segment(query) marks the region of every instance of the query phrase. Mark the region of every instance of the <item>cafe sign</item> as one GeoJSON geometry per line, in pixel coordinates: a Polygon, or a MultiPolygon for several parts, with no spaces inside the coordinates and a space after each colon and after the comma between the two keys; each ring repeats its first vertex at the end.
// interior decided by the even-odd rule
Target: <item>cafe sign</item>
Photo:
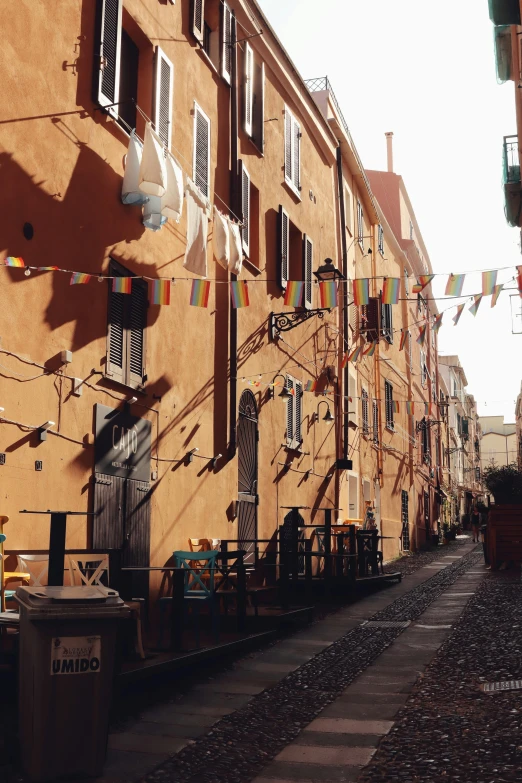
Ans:
{"type": "Polygon", "coordinates": [[[100,404],[95,404],[95,471],[99,473],[148,482],[150,478],[151,440],[151,425],[150,421],[133,416],[127,409],[113,409],[100,404]]]}

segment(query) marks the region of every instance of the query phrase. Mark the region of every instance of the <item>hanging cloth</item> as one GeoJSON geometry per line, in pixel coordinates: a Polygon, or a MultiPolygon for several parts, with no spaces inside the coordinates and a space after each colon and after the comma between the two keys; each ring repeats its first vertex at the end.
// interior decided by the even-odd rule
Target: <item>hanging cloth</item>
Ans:
{"type": "Polygon", "coordinates": [[[145,129],[143,151],[140,168],[139,187],[140,191],[149,195],[162,197],[165,193],[167,188],[167,173],[164,146],[161,140],[158,136],[152,129],[151,123],[147,123],[145,129]]]}
{"type": "Polygon", "coordinates": [[[243,252],[241,234],[239,225],[228,218],[230,237],[230,260],[228,268],[231,273],[236,275],[240,275],[242,268],[243,252]]]}
{"type": "Polygon", "coordinates": [[[230,239],[228,218],[221,214],[214,205],[213,247],[216,260],[225,270],[228,270],[230,259],[230,239]]]}
{"type": "Polygon", "coordinates": [[[168,153],[166,159],[167,182],[166,191],[161,200],[161,213],[166,218],[170,218],[179,223],[183,206],[183,173],[181,168],[175,159],[168,153]]]}
{"type": "Polygon", "coordinates": [[[162,199],[157,196],[149,196],[143,208],[143,225],[147,228],[153,231],[158,231],[167,221],[167,217],[163,216],[162,211],[162,199]]]}
{"type": "Polygon", "coordinates": [[[125,162],[125,168],[122,186],[122,200],[123,204],[141,205],[146,202],[147,196],[139,190],[140,172],[140,168],[142,157],[143,147],[133,128],[130,135],[129,144],[125,162]]]}
{"type": "Polygon", "coordinates": [[[187,178],[186,198],[187,204],[187,243],[184,264],[185,269],[201,277],[207,277],[207,246],[208,224],[208,203],[202,199],[199,189],[187,178]]]}

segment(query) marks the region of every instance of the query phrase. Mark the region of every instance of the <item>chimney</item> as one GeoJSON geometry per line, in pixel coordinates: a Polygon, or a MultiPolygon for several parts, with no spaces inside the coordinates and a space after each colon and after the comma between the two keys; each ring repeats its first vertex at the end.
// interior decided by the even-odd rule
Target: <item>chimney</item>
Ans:
{"type": "Polygon", "coordinates": [[[387,144],[387,168],[388,172],[393,173],[393,132],[387,132],[385,133],[387,144]]]}

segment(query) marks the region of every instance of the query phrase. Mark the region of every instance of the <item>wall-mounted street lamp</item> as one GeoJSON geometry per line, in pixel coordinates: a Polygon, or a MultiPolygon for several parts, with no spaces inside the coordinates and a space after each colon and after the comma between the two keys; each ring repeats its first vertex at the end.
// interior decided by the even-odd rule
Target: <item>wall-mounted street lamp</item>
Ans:
{"type": "Polygon", "coordinates": [[[327,258],[321,266],[313,273],[319,282],[323,282],[339,280],[346,280],[346,278],[339,269],[336,268],[331,258],[327,258]]]}
{"type": "MultiPolygon", "coordinates": [[[[283,386],[281,391],[278,396],[283,399],[287,399],[293,396],[290,390],[287,385],[286,377],[282,374],[278,374],[273,378],[272,385],[279,378],[283,378],[283,386]]],[[[275,386],[273,385],[269,388],[269,397],[274,400],[275,397],[275,386]]]]}
{"type": "Polygon", "coordinates": [[[314,415],[314,421],[319,420],[319,409],[322,404],[326,404],[327,408],[326,412],[322,420],[326,422],[331,422],[336,421],[330,409],[329,403],[324,400],[319,402],[316,413],[314,415]]]}

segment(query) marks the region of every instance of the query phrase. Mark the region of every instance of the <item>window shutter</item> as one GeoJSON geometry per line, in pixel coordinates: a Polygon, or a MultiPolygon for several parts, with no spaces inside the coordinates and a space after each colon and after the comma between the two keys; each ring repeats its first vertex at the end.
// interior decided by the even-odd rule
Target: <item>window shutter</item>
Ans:
{"type": "Polygon", "coordinates": [[[173,65],[163,52],[160,47],[157,47],[155,58],[154,120],[155,130],[167,148],[171,149],[172,113],[173,91],[173,79],[174,69],[173,65]]]}
{"type": "Polygon", "coordinates": [[[222,3],[221,26],[222,33],[221,38],[221,75],[229,85],[231,82],[232,53],[231,47],[232,34],[232,14],[229,6],[224,2],[222,3]]]}
{"type": "Polygon", "coordinates": [[[240,159],[239,164],[239,173],[241,193],[242,217],[243,226],[241,230],[242,236],[242,243],[244,252],[248,258],[250,251],[250,176],[243,163],[240,159]]]}
{"type": "Polygon", "coordinates": [[[388,304],[381,304],[381,328],[383,337],[391,344],[393,343],[392,313],[392,305],[388,304]]]}
{"type": "Polygon", "coordinates": [[[368,436],[369,430],[369,408],[368,395],[367,390],[363,389],[361,394],[362,416],[362,426],[363,434],[368,436]]]}
{"type": "Polygon", "coordinates": [[[293,185],[293,145],[292,134],[293,124],[292,122],[293,118],[288,108],[285,107],[285,179],[289,185],[293,185]]]}
{"type": "Polygon", "coordinates": [[[379,443],[379,414],[378,403],[375,401],[373,401],[373,440],[375,444],[379,443]]]}
{"type": "Polygon", "coordinates": [[[244,77],[244,129],[247,135],[251,137],[253,133],[253,123],[252,119],[253,107],[253,92],[254,86],[253,82],[254,70],[254,60],[253,51],[250,45],[246,42],[245,46],[244,61],[245,66],[244,77]]]}
{"type": "Polygon", "coordinates": [[[107,348],[107,362],[106,369],[107,375],[116,381],[124,383],[125,351],[124,301],[126,294],[114,293],[111,288],[112,280],[109,280],[108,301],[108,325],[107,348]]]}
{"type": "Polygon", "coordinates": [[[128,336],[128,361],[129,373],[127,381],[130,385],[143,385],[145,372],[144,361],[145,354],[144,345],[144,340],[147,317],[147,284],[144,280],[133,278],[132,287],[132,294],[128,297],[130,301],[128,336]]]}
{"type": "Polygon", "coordinates": [[[278,219],[278,260],[280,285],[282,290],[286,290],[287,284],[289,277],[289,218],[288,214],[280,204],[278,219]]]}
{"type": "Polygon", "coordinates": [[[202,194],[208,199],[210,192],[210,120],[195,102],[194,109],[194,148],[193,177],[195,185],[199,188],[202,194]]]}
{"type": "Polygon", "coordinates": [[[390,429],[394,430],[394,413],[392,405],[393,399],[393,388],[391,384],[387,381],[385,381],[385,404],[386,426],[390,429]]]}
{"type": "Polygon", "coordinates": [[[379,312],[380,299],[377,297],[369,297],[369,304],[361,306],[361,325],[360,330],[365,333],[367,341],[374,341],[378,339],[380,331],[379,312]]]}
{"type": "Polygon", "coordinates": [[[295,381],[295,403],[294,408],[295,412],[294,435],[294,448],[300,448],[302,440],[301,421],[302,423],[302,406],[303,386],[300,381],[295,381]]]}
{"type": "Polygon", "coordinates": [[[265,92],[265,68],[264,63],[257,65],[254,61],[254,85],[253,108],[253,120],[252,139],[260,152],[264,154],[264,114],[265,92]]]}
{"type": "Polygon", "coordinates": [[[413,371],[413,365],[412,344],[412,336],[410,331],[408,331],[408,337],[407,335],[408,343],[408,357],[409,361],[410,373],[414,372],[413,371]]]}
{"type": "Polygon", "coordinates": [[[301,131],[300,126],[297,121],[293,117],[293,183],[295,188],[298,192],[301,190],[300,179],[300,157],[301,135],[301,131]]]}
{"type": "Polygon", "coordinates": [[[357,222],[358,242],[362,248],[363,245],[364,237],[363,209],[360,202],[358,200],[357,205],[357,222]]]}
{"type": "Polygon", "coordinates": [[[313,241],[305,234],[303,237],[303,277],[305,285],[304,286],[304,305],[305,309],[312,309],[313,299],[312,279],[313,269],[313,241]]]}
{"type": "Polygon", "coordinates": [[[118,106],[109,106],[119,101],[119,82],[121,39],[122,0],[98,0],[97,11],[97,26],[95,42],[94,71],[94,101],[101,106],[109,107],[107,112],[116,117],[118,114],[118,106]]]}
{"type": "Polygon", "coordinates": [[[204,37],[204,4],[205,0],[192,0],[192,33],[201,45],[203,45],[204,37]]]}
{"type": "MultiPolygon", "coordinates": [[[[287,406],[286,415],[287,419],[286,426],[286,439],[288,448],[293,448],[294,440],[294,420],[295,398],[292,394],[287,400],[287,406]]],[[[293,380],[290,376],[286,376],[286,386],[290,391],[294,390],[294,384],[293,380]]]]}

